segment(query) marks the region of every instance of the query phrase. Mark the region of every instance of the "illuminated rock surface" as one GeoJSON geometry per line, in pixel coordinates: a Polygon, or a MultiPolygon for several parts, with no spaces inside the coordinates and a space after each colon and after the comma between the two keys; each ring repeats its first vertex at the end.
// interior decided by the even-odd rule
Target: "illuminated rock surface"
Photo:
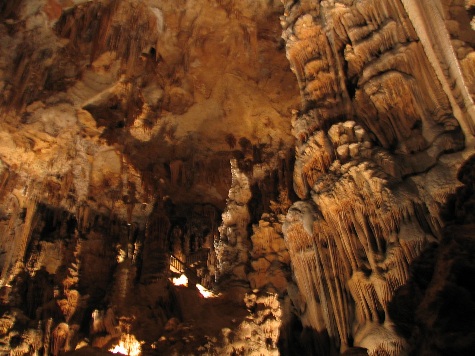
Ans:
{"type": "Polygon", "coordinates": [[[138,0],[0,0],[0,353],[15,355],[106,354],[112,352],[149,355],[234,354],[332,355],[337,354],[404,355],[469,354],[475,345],[475,286],[468,280],[474,269],[473,163],[475,123],[475,62],[474,1],[464,0],[334,0],[330,1],[138,0]],[[171,283],[181,275],[187,276],[187,287],[171,283]],[[215,294],[205,299],[195,286],[199,285],[215,294]]]}
{"type": "Polygon", "coordinates": [[[303,301],[301,317],[302,325],[316,331],[321,343],[333,343],[334,352],[354,347],[366,348],[370,355],[382,354],[397,355],[407,352],[411,346],[396,330],[387,308],[396,290],[408,281],[412,261],[433,242],[441,239],[445,223],[441,217],[441,209],[457,186],[456,174],[460,165],[471,153],[472,137],[474,119],[470,71],[463,63],[471,61],[473,34],[467,27],[469,18],[460,4],[445,2],[383,0],[385,1],[286,2],[285,15],[282,19],[289,61],[299,81],[303,105],[293,119],[293,130],[297,143],[294,183],[295,191],[301,200],[290,208],[283,228],[297,284],[303,301]],[[456,151],[461,154],[443,155],[456,151]]]}

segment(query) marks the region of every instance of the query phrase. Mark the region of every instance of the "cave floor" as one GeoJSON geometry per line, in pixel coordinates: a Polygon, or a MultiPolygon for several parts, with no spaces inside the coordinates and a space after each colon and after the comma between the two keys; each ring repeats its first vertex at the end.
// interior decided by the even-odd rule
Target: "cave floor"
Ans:
{"type": "Polygon", "coordinates": [[[223,328],[235,329],[249,314],[242,302],[238,303],[222,295],[212,298],[204,298],[195,286],[173,286],[177,304],[179,308],[179,318],[171,319],[165,328],[163,336],[156,342],[151,347],[143,348],[142,355],[181,355],[214,354],[213,350],[221,340],[223,335],[223,328]]]}

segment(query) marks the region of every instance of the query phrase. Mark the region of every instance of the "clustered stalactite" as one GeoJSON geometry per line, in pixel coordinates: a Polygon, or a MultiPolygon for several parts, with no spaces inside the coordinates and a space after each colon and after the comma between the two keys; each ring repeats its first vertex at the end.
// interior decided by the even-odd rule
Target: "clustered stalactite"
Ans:
{"type": "Polygon", "coordinates": [[[439,244],[431,244],[415,260],[407,283],[396,292],[388,307],[388,311],[399,333],[409,340],[409,354],[427,354],[437,352],[441,354],[470,354],[474,344],[473,338],[475,305],[472,297],[475,285],[466,278],[475,267],[473,255],[475,247],[472,230],[475,216],[470,212],[474,197],[475,156],[471,156],[462,166],[457,175],[458,180],[463,183],[447,200],[442,215],[445,225],[442,239],[439,244]]]}
{"type": "MultiPolygon", "coordinates": [[[[293,300],[303,325],[316,331],[317,341],[332,343],[335,352],[354,347],[366,348],[370,355],[383,354],[398,355],[407,350],[407,341],[395,331],[387,306],[398,288],[407,282],[411,263],[429,243],[442,237],[441,207],[450,193],[455,190],[454,170],[440,161],[441,154],[464,149],[464,133],[471,133],[466,124],[471,120],[469,99],[464,102],[465,84],[458,87],[460,73],[451,70],[457,63],[449,52],[452,48],[448,38],[420,38],[422,27],[430,27],[428,18],[415,14],[411,4],[397,0],[369,1],[342,1],[313,3],[301,1],[284,1],[285,15],[281,18],[289,61],[299,81],[303,101],[302,110],[293,114],[293,132],[297,140],[294,187],[301,200],[290,207],[283,229],[295,278],[301,297],[293,300]],[[452,186],[442,179],[423,185],[424,179],[432,180],[440,166],[451,172],[452,186]],[[452,84],[448,90],[439,77],[437,66],[443,67],[452,84]],[[455,94],[464,112],[454,114],[452,98],[455,94]],[[426,49],[429,44],[437,53],[436,58],[426,49]]],[[[418,11],[425,6],[436,7],[424,2],[418,11]]]]}
{"type": "Polygon", "coordinates": [[[223,0],[162,2],[153,0],[33,1],[0,2],[1,59],[0,64],[0,291],[0,353],[60,355],[81,347],[109,348],[131,344],[149,353],[185,353],[195,347],[200,353],[237,354],[335,354],[339,352],[393,355],[442,349],[454,353],[470,350],[471,343],[462,337],[447,349],[446,344],[454,319],[423,321],[420,316],[433,313],[432,304],[448,314],[444,298],[454,296],[467,302],[470,284],[449,292],[460,271],[473,271],[464,248],[471,252],[470,225],[471,163],[458,176],[465,186],[456,190],[456,170],[467,158],[473,146],[475,71],[474,1],[424,0],[333,0],[329,1],[283,0],[282,39],[275,17],[282,8],[271,2],[223,0]],[[225,294],[226,303],[234,299],[233,312],[219,318],[227,327],[210,326],[218,335],[207,335],[193,318],[204,318],[195,310],[213,305],[190,296],[196,282],[225,294]],[[171,285],[171,259],[193,271],[189,289],[181,290],[171,285]],[[447,229],[447,199],[456,212],[455,227],[447,229]],[[290,148],[290,115],[296,151],[290,148]],[[297,110],[296,80],[300,90],[301,110],[297,110]],[[197,301],[195,308],[187,308],[190,300],[197,301]],[[428,286],[431,279],[443,289],[428,286]]]}
{"type": "MultiPolygon", "coordinates": [[[[88,333],[85,321],[90,320],[89,308],[97,308],[108,302],[111,307],[120,309],[121,305],[117,300],[109,299],[107,286],[120,278],[114,275],[120,274],[121,266],[117,264],[115,251],[109,245],[135,245],[138,241],[129,240],[133,236],[140,240],[143,236],[143,231],[138,227],[132,229],[120,219],[83,208],[76,212],[71,212],[53,205],[57,196],[49,196],[53,201],[44,200],[35,184],[30,184],[27,189],[17,190],[26,183],[22,179],[11,173],[8,167],[2,166],[2,193],[10,185],[14,194],[3,194],[0,202],[2,217],[1,221],[2,235],[10,234],[17,238],[3,239],[1,248],[6,254],[1,266],[2,274],[2,302],[10,310],[2,316],[2,322],[5,327],[2,332],[2,337],[11,340],[18,339],[11,352],[21,355],[31,352],[58,355],[74,349],[88,333]],[[11,317],[17,325],[6,326],[11,317]]],[[[122,335],[116,332],[110,336],[107,342],[122,335]]],[[[137,262],[137,255],[134,261],[128,256],[132,264],[137,262]]]]}
{"type": "Polygon", "coordinates": [[[218,234],[219,212],[214,206],[208,204],[177,207],[168,199],[157,202],[145,226],[125,221],[113,214],[107,215],[83,205],[76,211],[71,212],[54,206],[56,199],[63,200],[57,195],[46,196],[52,200],[43,200],[37,189],[42,185],[30,184],[28,189],[21,191],[17,189],[26,183],[3,164],[1,174],[1,197],[0,204],[2,236],[11,236],[10,240],[4,238],[0,247],[3,253],[0,267],[2,272],[2,303],[10,310],[1,317],[2,337],[8,340],[19,340],[12,352],[22,355],[32,351],[55,355],[59,355],[72,350],[79,345],[88,345],[100,348],[109,348],[118,340],[134,338],[129,334],[132,329],[142,338],[153,330],[153,338],[158,339],[167,322],[177,311],[172,301],[169,283],[169,255],[174,252],[191,264],[191,258],[194,254],[204,252],[203,263],[199,271],[202,284],[211,285],[214,281],[214,271],[208,270],[207,259],[213,246],[213,238],[218,234]],[[155,315],[154,324],[140,325],[148,318],[146,310],[152,310],[155,315]],[[10,188],[15,194],[7,194],[4,190],[10,188]]]}

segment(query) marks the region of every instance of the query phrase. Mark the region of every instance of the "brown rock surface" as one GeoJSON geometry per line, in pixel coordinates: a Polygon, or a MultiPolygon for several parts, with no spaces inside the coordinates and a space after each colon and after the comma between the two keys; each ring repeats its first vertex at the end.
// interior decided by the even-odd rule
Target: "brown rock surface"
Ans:
{"type": "Polygon", "coordinates": [[[453,296],[472,314],[474,290],[461,276],[472,271],[472,159],[475,133],[474,2],[467,0],[269,0],[184,0],[170,1],[148,0],[0,0],[0,354],[25,355],[98,354],[114,348],[133,355],[140,347],[143,354],[366,354],[375,355],[463,353],[473,347],[473,326],[448,300],[453,296]],[[214,291],[219,297],[203,300],[194,287],[198,283],[214,291]],[[171,280],[184,273],[190,287],[172,287],[171,280]]]}
{"type": "MultiPolygon", "coordinates": [[[[157,340],[165,323],[174,312],[167,279],[169,253],[174,252],[187,261],[212,248],[218,232],[219,220],[231,184],[230,159],[235,158],[251,173],[254,193],[274,200],[275,190],[268,182],[288,188],[292,140],[288,117],[299,101],[295,77],[288,67],[278,19],[283,9],[279,3],[208,1],[197,3],[123,0],[119,1],[38,1],[1,2],[0,119],[1,221],[1,277],[6,305],[19,305],[30,320],[24,330],[40,330],[45,334],[39,348],[55,354],[74,349],[87,336],[91,345],[108,347],[132,327],[138,337],[151,343],[157,340]],[[108,326],[95,333],[87,327],[92,316],[114,310],[108,326]]],[[[213,251],[209,268],[199,267],[200,278],[209,283],[214,277],[216,256],[213,251]]],[[[255,198],[254,203],[260,212],[269,207],[255,198]]],[[[245,279],[247,266],[243,263],[238,274],[245,279]]],[[[15,336],[8,329],[4,333],[8,339],[15,336]]]]}

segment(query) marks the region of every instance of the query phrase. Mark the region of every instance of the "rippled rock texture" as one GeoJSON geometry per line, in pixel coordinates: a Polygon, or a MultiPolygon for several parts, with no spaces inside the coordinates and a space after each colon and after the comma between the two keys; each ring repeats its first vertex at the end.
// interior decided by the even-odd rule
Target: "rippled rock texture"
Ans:
{"type": "Polygon", "coordinates": [[[432,1],[361,1],[286,1],[282,22],[288,58],[299,82],[303,105],[293,118],[293,132],[297,140],[293,187],[300,199],[288,211],[284,232],[300,297],[295,299],[303,325],[316,331],[319,343],[332,343],[335,352],[357,347],[365,348],[369,354],[400,355],[409,351],[407,340],[396,331],[387,307],[397,289],[407,282],[412,261],[431,243],[440,240],[445,223],[441,217],[441,211],[449,194],[453,193],[457,185],[456,174],[461,163],[472,152],[473,114],[473,33],[470,29],[470,20],[462,2],[432,1]]]}

